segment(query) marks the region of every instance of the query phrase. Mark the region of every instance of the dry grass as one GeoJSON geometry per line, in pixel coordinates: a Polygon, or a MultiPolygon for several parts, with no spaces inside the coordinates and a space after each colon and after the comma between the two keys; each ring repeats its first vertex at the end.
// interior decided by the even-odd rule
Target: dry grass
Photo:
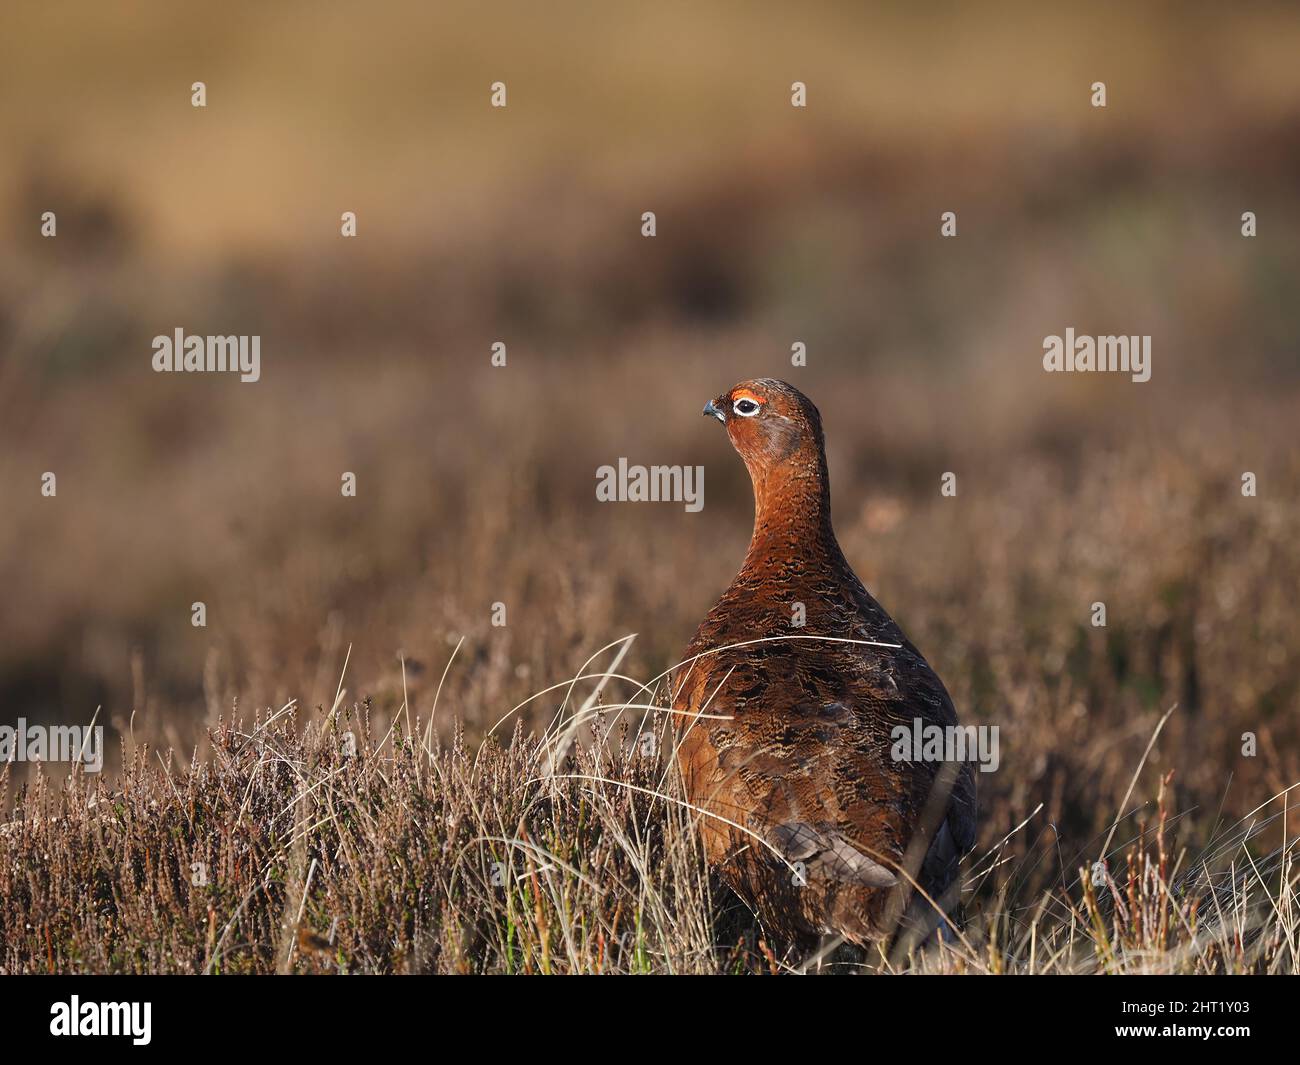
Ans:
{"type": "Polygon", "coordinates": [[[548,774],[549,749],[563,728],[538,741],[517,729],[507,743],[429,745],[415,719],[376,738],[365,705],[307,717],[290,706],[244,727],[223,722],[211,735],[211,755],[186,765],[142,747],[126,752],[128,769],[112,788],[77,771],[59,788],[41,776],[18,795],[16,819],[0,831],[0,967],[7,972],[265,973],[269,972],[682,973],[841,971],[980,973],[1300,973],[1300,874],[1291,851],[1260,852],[1259,841],[1281,816],[1282,799],[1267,803],[1196,850],[1175,841],[1165,776],[1155,801],[1122,818],[1124,843],[1108,852],[1104,876],[1081,867],[1097,854],[1065,857],[1037,814],[968,863],[967,927],[959,941],[909,953],[843,948],[816,957],[797,945],[773,941],[728,892],[709,880],[674,771],[660,757],[673,740],[662,714],[642,718],[640,728],[606,725],[624,715],[616,704],[597,714],[596,738],[548,774]],[[1017,859],[1009,841],[1028,832],[1040,841],[1017,859]]]}

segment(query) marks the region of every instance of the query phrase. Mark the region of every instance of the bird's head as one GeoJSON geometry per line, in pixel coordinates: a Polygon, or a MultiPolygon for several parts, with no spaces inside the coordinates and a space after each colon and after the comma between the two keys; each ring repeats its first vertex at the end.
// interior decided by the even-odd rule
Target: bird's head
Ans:
{"type": "Polygon", "coordinates": [[[820,416],[814,404],[793,386],[778,380],[765,378],[742,382],[706,404],[703,414],[717,418],[724,426],[733,446],[743,459],[757,488],[776,472],[817,477],[824,476],[823,439],[820,416]]]}
{"type": "Polygon", "coordinates": [[[755,502],[755,525],[749,556],[771,549],[786,556],[792,543],[799,543],[808,558],[819,552],[828,559],[842,559],[831,525],[829,489],[821,418],[815,405],[792,385],[768,378],[742,382],[705,405],[703,414],[717,418],[726,428],[730,442],[743,459],[753,483],[755,502]]]}

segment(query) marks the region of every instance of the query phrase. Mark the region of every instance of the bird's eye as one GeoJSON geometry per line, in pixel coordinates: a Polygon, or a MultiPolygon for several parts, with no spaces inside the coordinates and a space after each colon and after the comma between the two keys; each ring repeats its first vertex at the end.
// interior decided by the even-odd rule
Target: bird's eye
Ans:
{"type": "Polygon", "coordinates": [[[746,417],[751,417],[758,413],[760,408],[758,403],[751,399],[747,398],[742,398],[734,402],[733,408],[736,414],[746,417]]]}

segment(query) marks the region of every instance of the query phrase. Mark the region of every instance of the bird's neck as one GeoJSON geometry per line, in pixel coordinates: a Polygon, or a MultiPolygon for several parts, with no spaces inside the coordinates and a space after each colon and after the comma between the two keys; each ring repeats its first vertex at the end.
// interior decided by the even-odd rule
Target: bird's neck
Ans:
{"type": "Polygon", "coordinates": [[[799,461],[788,462],[769,470],[751,470],[755,496],[755,520],[746,565],[776,560],[795,561],[807,566],[819,563],[835,564],[843,558],[832,528],[828,484],[824,460],[818,454],[799,461]]]}

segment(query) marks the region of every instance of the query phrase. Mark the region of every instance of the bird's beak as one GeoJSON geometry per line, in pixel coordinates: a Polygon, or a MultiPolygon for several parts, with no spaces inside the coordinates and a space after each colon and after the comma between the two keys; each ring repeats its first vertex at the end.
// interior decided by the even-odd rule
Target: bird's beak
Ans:
{"type": "Polygon", "coordinates": [[[710,400],[705,406],[702,412],[704,416],[711,416],[716,418],[721,422],[725,424],[725,415],[723,411],[717,407],[714,401],[710,400]]]}

